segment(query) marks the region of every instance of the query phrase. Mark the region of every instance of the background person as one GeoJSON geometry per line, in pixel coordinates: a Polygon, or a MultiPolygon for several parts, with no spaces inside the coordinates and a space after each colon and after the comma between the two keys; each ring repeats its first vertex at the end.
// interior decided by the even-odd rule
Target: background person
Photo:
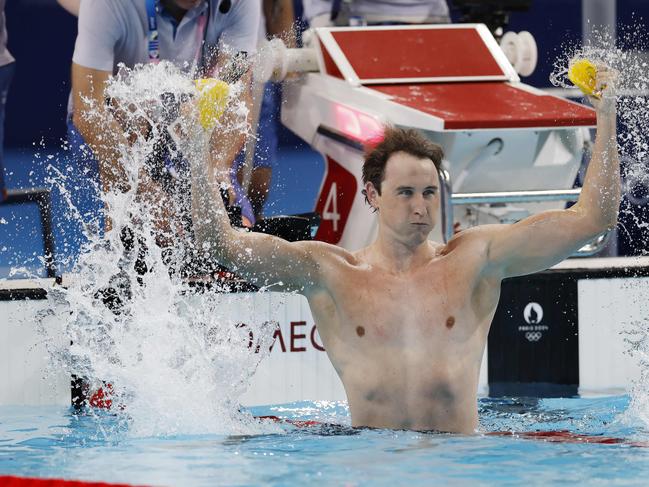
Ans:
{"type": "MultiPolygon", "coordinates": [[[[110,115],[104,91],[109,78],[117,73],[118,63],[132,69],[136,64],[169,60],[192,77],[229,76],[225,71],[236,70],[236,61],[255,52],[260,8],[257,0],[136,0],[125,2],[117,0],[83,0],[80,4],[78,25],[79,29],[72,61],[72,89],[68,133],[73,149],[90,146],[92,154],[78,154],[83,163],[95,168],[98,173],[103,191],[127,189],[124,169],[120,165],[118,148],[129,144],[125,129],[116,118],[110,115]],[[88,119],[88,104],[83,100],[90,100],[107,123],[100,126],[88,119]],[[157,34],[157,46],[147,40],[153,31],[157,34]]],[[[170,178],[162,182],[153,177],[145,182],[142,191],[158,212],[154,218],[166,233],[174,230],[165,227],[174,216],[173,211],[177,206],[169,202],[169,191],[162,190],[170,178]]],[[[230,164],[243,145],[245,136],[234,131],[223,132],[216,129],[212,135],[210,157],[223,159],[230,164]]],[[[171,183],[172,189],[186,181],[186,177],[171,183]]],[[[250,107],[250,94],[248,90],[244,92],[244,100],[250,107]]],[[[165,147],[160,147],[159,159],[165,159],[165,147]]],[[[244,74],[244,83],[249,86],[249,74],[244,74]]],[[[179,195],[188,192],[180,190],[179,195]]]]}

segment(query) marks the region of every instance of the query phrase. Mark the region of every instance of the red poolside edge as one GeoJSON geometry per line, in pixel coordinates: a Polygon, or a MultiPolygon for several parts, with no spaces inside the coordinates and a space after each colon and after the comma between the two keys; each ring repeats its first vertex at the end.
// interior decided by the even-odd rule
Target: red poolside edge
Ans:
{"type": "Polygon", "coordinates": [[[0,476],[0,486],[5,487],[88,487],[134,487],[128,484],[118,484],[99,482],[89,482],[58,479],[36,478],[31,478],[12,476],[0,476]]]}
{"type": "Polygon", "coordinates": [[[537,440],[560,443],[581,443],[598,444],[613,445],[613,444],[644,448],[649,447],[649,443],[640,441],[631,441],[621,438],[602,436],[574,433],[567,430],[556,430],[552,431],[532,431],[526,432],[502,431],[489,432],[485,434],[488,436],[505,436],[517,438],[537,440]]]}

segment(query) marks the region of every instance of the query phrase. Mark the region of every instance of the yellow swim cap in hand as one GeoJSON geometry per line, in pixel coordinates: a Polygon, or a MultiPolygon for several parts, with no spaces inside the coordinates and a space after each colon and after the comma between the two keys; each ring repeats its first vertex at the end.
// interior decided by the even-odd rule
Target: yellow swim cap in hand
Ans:
{"type": "Polygon", "coordinates": [[[600,98],[600,94],[595,92],[596,88],[597,68],[590,60],[583,58],[572,61],[569,66],[568,75],[569,80],[585,94],[596,98],[600,98]]]}
{"type": "Polygon", "coordinates": [[[229,92],[229,86],[226,82],[213,78],[203,78],[195,80],[195,84],[198,91],[197,105],[199,116],[199,121],[202,127],[206,130],[210,130],[214,128],[218,120],[222,115],[227,105],[229,92]]]}

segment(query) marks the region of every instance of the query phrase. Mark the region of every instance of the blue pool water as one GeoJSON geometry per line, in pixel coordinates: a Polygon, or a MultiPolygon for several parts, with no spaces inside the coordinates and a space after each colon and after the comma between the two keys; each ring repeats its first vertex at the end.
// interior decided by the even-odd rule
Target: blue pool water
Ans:
{"type": "Polygon", "coordinates": [[[347,408],[343,403],[305,402],[251,409],[254,415],[271,415],[302,420],[314,419],[328,424],[301,428],[284,423],[276,433],[245,436],[202,435],[146,438],[132,438],[116,424],[114,415],[75,415],[69,409],[53,407],[0,407],[0,474],[106,481],[167,486],[252,485],[301,485],[315,481],[323,485],[508,485],[556,483],[598,485],[645,485],[649,476],[649,448],[631,446],[628,442],[649,441],[649,431],[622,418],[629,400],[626,396],[599,398],[547,399],[480,399],[481,429],[485,431],[506,431],[569,430],[576,434],[622,438],[627,442],[618,444],[560,443],[522,438],[481,435],[469,436],[385,430],[355,430],[351,428],[347,408]]]}

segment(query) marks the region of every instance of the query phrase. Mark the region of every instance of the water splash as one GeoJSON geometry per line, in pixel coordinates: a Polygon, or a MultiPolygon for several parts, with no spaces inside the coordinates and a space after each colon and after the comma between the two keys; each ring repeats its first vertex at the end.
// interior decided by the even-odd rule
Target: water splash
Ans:
{"type": "MultiPolygon", "coordinates": [[[[567,78],[568,67],[573,60],[586,58],[597,64],[606,65],[620,73],[617,87],[618,143],[621,165],[623,200],[621,206],[618,230],[631,241],[633,235],[648,235],[649,224],[637,210],[649,204],[649,101],[647,96],[649,92],[649,38],[646,34],[646,26],[640,18],[632,25],[619,27],[617,38],[613,38],[609,31],[595,32],[590,43],[582,46],[564,46],[564,54],[556,61],[550,80],[554,86],[571,89],[572,85],[567,78]]],[[[631,399],[628,409],[619,419],[623,422],[646,428],[649,424],[649,348],[649,322],[642,320],[622,324],[622,335],[627,345],[627,351],[639,365],[640,377],[635,381],[630,394],[631,399]]],[[[644,253],[644,242],[638,240],[636,253],[644,253]]],[[[639,302],[636,306],[645,306],[639,302]]]]}
{"type": "Polygon", "coordinates": [[[646,430],[649,426],[649,385],[649,334],[647,331],[647,323],[643,321],[636,321],[625,325],[623,336],[628,348],[628,352],[634,359],[638,365],[640,373],[640,377],[636,379],[630,392],[630,403],[627,410],[621,419],[625,423],[634,425],[643,426],[646,430]]]}
{"type": "MultiPolygon", "coordinates": [[[[90,221],[75,208],[65,173],[52,168],[50,179],[58,188],[69,206],[68,217],[81,223],[87,240],[65,288],[54,286],[48,293],[52,306],[38,313],[41,331],[47,336],[52,321],[65,317],[66,346],[60,347],[51,342],[49,349],[57,364],[76,376],[86,378],[90,391],[100,389],[110,394],[111,408],[130,435],[142,436],[213,433],[222,434],[248,434],[277,429],[270,425],[262,425],[239,408],[239,401],[260,361],[267,356],[276,324],[268,321],[268,308],[256,309],[251,295],[199,291],[186,279],[211,272],[197,267],[194,246],[183,216],[189,214],[187,186],[181,182],[187,179],[191,157],[203,161],[207,158],[210,134],[201,131],[191,99],[198,94],[191,79],[170,63],[163,62],[129,69],[122,67],[118,75],[109,82],[105,91],[112,102],[108,110],[87,99],[87,121],[99,131],[118,120],[126,135],[117,145],[126,191],[108,191],[104,196],[105,210],[90,221]],[[190,140],[182,152],[172,144],[168,153],[160,150],[160,141],[169,142],[168,128],[171,122],[180,122],[190,140]],[[172,190],[149,199],[146,187],[171,183],[172,190]],[[232,309],[248,309],[245,326],[236,320],[232,309]],[[113,231],[103,232],[99,223],[105,215],[111,220],[113,231]],[[161,182],[151,175],[155,164],[167,179],[161,182]],[[175,225],[161,225],[162,219],[178,213],[175,225]]],[[[241,100],[242,82],[232,86],[229,95],[234,114],[220,132],[247,133],[247,106],[241,100]]]]}
{"type": "MultiPolygon", "coordinates": [[[[649,91],[649,38],[646,34],[646,26],[640,18],[633,25],[619,27],[617,38],[614,38],[608,30],[593,33],[592,39],[588,44],[577,46],[563,46],[563,53],[555,62],[550,81],[555,87],[568,88],[573,87],[566,77],[570,63],[577,59],[586,58],[597,64],[603,64],[619,72],[619,80],[616,88],[617,98],[618,130],[618,148],[622,164],[623,192],[625,196],[620,213],[638,229],[649,229],[649,224],[641,219],[633,210],[632,205],[647,204],[649,196],[649,101],[647,95],[649,91]]],[[[617,227],[631,237],[631,232],[621,224],[617,227]]]]}

